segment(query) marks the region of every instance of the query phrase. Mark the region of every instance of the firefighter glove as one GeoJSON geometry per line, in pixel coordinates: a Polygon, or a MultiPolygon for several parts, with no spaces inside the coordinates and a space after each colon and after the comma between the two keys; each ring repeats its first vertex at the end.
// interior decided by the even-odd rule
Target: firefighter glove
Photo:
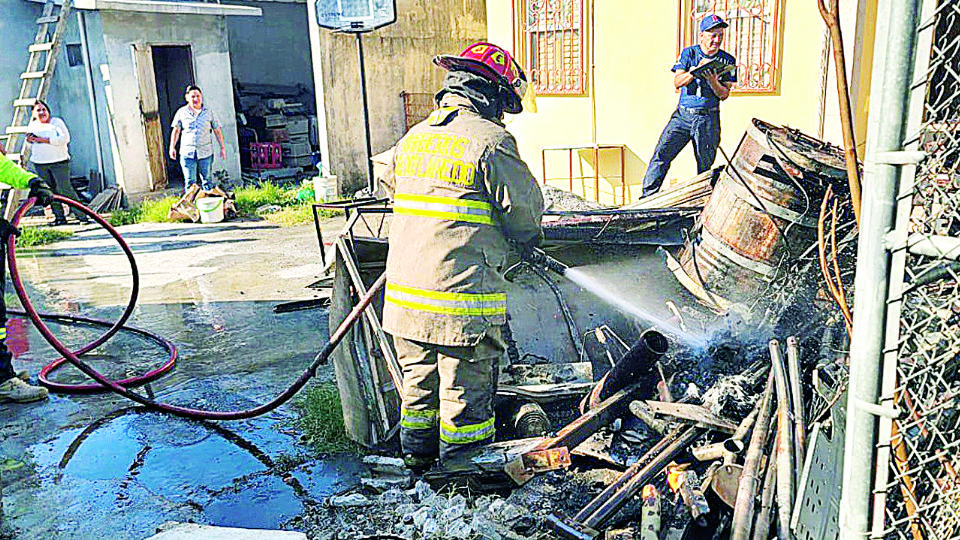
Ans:
{"type": "Polygon", "coordinates": [[[30,188],[29,197],[35,197],[39,206],[49,206],[53,200],[54,193],[47,183],[38,178],[36,178],[30,181],[30,188]]]}

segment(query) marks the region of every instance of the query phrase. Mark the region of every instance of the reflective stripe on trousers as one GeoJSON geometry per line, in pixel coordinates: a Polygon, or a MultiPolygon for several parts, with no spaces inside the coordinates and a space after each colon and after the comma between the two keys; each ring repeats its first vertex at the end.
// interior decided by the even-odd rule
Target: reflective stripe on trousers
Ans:
{"type": "Polygon", "coordinates": [[[495,434],[493,399],[496,387],[497,364],[505,349],[499,327],[492,327],[476,346],[442,346],[408,340],[394,336],[394,342],[403,371],[403,399],[400,435],[401,445],[405,453],[449,458],[459,452],[492,440],[495,434]],[[439,434],[438,424],[433,414],[439,408],[439,434]]]}
{"type": "Polygon", "coordinates": [[[487,420],[479,423],[461,426],[456,426],[447,422],[440,422],[440,437],[441,441],[451,444],[467,444],[484,440],[493,437],[495,432],[494,417],[491,417],[487,420]]]}
{"type": "Polygon", "coordinates": [[[477,201],[452,197],[420,195],[397,193],[394,197],[394,213],[444,220],[493,225],[491,204],[483,201],[477,201]]]}
{"type": "Polygon", "coordinates": [[[417,430],[431,430],[437,427],[439,416],[439,409],[414,410],[403,407],[401,411],[401,428],[417,430]]]}
{"type": "Polygon", "coordinates": [[[457,293],[433,291],[400,285],[395,283],[388,283],[384,301],[409,309],[451,315],[474,316],[483,316],[506,315],[506,293],[457,293]]]}

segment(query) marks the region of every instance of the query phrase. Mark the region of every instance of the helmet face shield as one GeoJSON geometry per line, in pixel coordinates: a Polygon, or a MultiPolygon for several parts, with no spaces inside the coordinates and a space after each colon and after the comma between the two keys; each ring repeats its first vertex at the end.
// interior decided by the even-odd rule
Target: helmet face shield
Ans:
{"type": "Polygon", "coordinates": [[[442,55],[435,57],[434,62],[439,66],[448,70],[464,70],[480,75],[497,84],[508,89],[505,111],[514,114],[521,112],[523,108],[522,100],[527,92],[529,87],[526,77],[521,67],[506,50],[496,45],[485,42],[478,42],[469,46],[457,56],[449,55],[442,55]]]}

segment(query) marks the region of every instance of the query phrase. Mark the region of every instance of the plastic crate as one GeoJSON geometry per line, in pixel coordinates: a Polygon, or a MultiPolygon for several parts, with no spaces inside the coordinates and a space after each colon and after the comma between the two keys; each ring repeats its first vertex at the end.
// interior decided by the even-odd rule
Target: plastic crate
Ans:
{"type": "Polygon", "coordinates": [[[282,151],[281,143],[269,142],[263,142],[261,143],[250,143],[250,161],[252,170],[264,170],[281,168],[283,164],[282,151]]]}

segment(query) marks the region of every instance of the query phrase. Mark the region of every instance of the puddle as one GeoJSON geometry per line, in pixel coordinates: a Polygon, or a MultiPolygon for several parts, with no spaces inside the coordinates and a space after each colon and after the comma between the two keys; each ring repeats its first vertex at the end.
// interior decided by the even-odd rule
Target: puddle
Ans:
{"type": "MultiPolygon", "coordinates": [[[[166,521],[190,521],[221,526],[277,529],[300,514],[305,507],[358,482],[359,459],[339,456],[317,461],[297,439],[288,423],[297,415],[289,404],[255,419],[218,423],[186,420],[133,407],[130,402],[111,394],[56,395],[43,404],[0,406],[6,424],[0,430],[0,456],[19,466],[2,470],[4,522],[0,538],[146,538],[166,521]]],[[[274,302],[213,302],[139,305],[128,324],[158,333],[178,345],[181,357],[175,369],[150,386],[157,399],[183,406],[217,410],[245,409],[266,402],[284,390],[308,366],[327,339],[326,311],[318,309],[274,315],[274,302]]],[[[149,339],[123,332],[95,352],[90,363],[112,377],[136,375],[157,366],[167,358],[163,350],[149,339]]],[[[35,374],[56,355],[29,324],[12,320],[12,341],[19,356],[14,365],[35,374]]],[[[120,307],[97,307],[59,297],[41,300],[41,309],[112,320],[119,315],[120,307]]],[[[94,338],[102,329],[51,323],[51,328],[74,348],[94,338]]],[[[89,382],[70,365],[51,376],[59,382],[89,382]]],[[[332,367],[325,366],[317,379],[332,382],[332,367]]]]}

